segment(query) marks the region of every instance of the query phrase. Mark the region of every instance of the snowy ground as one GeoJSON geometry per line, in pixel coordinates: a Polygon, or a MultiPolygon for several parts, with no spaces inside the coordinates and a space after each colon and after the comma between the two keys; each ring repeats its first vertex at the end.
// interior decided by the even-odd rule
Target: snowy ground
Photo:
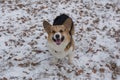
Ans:
{"type": "Polygon", "coordinates": [[[0,0],[0,80],[120,80],[120,0],[0,0]],[[46,46],[46,37],[47,35],[44,30],[42,24],[43,20],[48,20],[51,24],[55,17],[62,13],[66,13],[73,19],[75,26],[75,53],[75,57],[72,65],[68,65],[66,58],[64,61],[56,65],[50,65],[51,56],[46,46]]]}

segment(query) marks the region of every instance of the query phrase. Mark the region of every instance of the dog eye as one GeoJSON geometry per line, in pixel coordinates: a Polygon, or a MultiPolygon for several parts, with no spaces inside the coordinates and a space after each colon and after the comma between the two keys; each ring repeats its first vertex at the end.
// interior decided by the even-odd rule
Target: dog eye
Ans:
{"type": "Polygon", "coordinates": [[[64,31],[62,30],[58,31],[62,33],[64,31]]]}
{"type": "Polygon", "coordinates": [[[54,29],[52,32],[53,33],[55,33],[54,29]]]}

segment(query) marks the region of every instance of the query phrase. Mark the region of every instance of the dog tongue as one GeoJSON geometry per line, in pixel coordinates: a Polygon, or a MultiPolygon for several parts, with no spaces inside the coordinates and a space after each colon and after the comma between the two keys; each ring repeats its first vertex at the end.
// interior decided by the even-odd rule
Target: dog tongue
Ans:
{"type": "Polygon", "coordinates": [[[57,41],[56,39],[56,44],[59,45],[61,44],[61,40],[59,38],[57,41]]]}

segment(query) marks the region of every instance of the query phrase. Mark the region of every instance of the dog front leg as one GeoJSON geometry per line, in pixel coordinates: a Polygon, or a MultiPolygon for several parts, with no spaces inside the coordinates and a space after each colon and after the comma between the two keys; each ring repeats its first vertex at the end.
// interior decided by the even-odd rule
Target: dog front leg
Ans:
{"type": "Polygon", "coordinates": [[[74,53],[72,51],[68,56],[68,63],[71,64],[72,64],[74,56],[74,53]]]}

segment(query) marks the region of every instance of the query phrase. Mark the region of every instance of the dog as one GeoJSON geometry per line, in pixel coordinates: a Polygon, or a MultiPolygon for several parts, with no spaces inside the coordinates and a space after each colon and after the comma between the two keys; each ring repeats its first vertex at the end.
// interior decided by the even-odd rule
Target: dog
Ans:
{"type": "Polygon", "coordinates": [[[53,25],[52,25],[48,22],[47,21],[43,21],[43,26],[48,35],[47,40],[48,44],[47,45],[50,52],[54,57],[56,59],[52,62],[54,63],[57,63],[59,59],[61,60],[66,57],[68,56],[68,60],[69,64],[71,64],[73,60],[74,56],[74,41],[73,37],[74,33],[74,26],[73,22],[71,18],[65,14],[62,14],[58,16],[54,19],[53,25]]]}

